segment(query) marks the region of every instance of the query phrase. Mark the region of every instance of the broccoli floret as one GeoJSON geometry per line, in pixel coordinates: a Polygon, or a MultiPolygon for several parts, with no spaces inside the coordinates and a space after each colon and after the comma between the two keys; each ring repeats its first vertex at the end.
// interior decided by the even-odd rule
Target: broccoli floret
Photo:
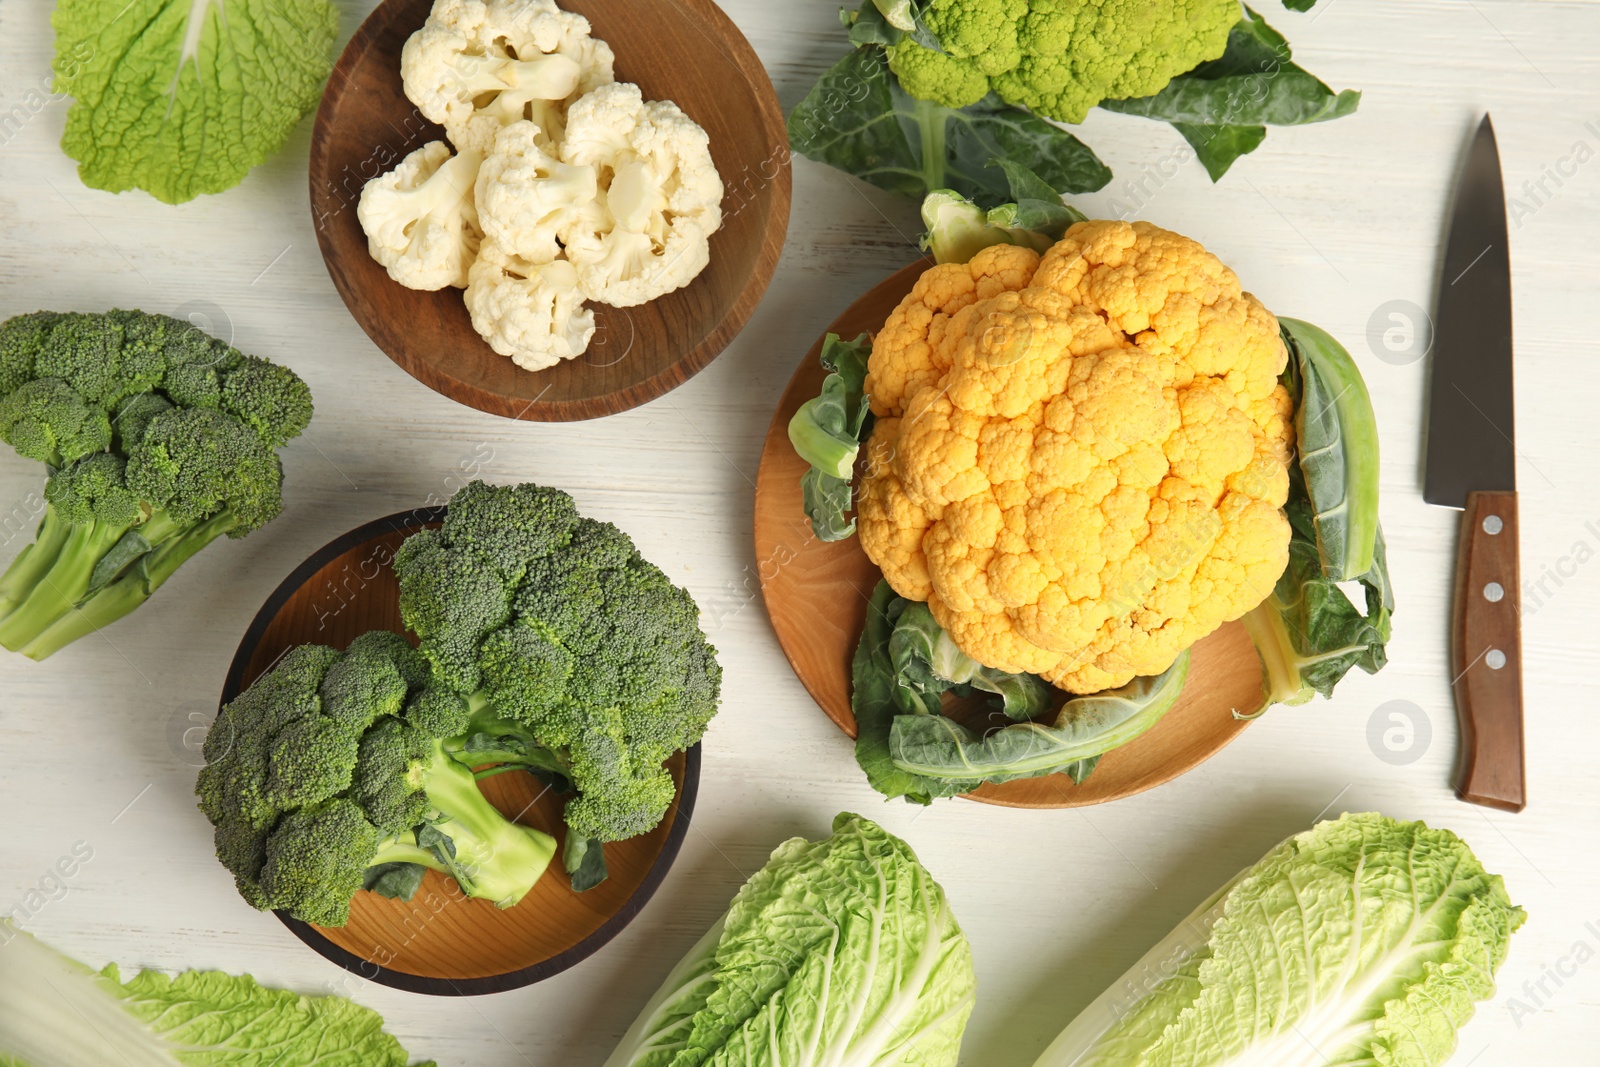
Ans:
{"type": "Polygon", "coordinates": [[[522,766],[577,791],[566,807],[569,831],[581,841],[618,841],[657,826],[675,794],[663,761],[698,742],[717,708],[721,674],[713,650],[698,627],[698,607],[660,569],[642,559],[632,541],[613,525],[579,517],[568,495],[538,486],[493,487],[473,482],[455,495],[441,528],[408,538],[396,556],[402,614],[441,683],[457,690],[474,709],[473,721],[452,752],[469,766],[522,766]]]}
{"type": "Polygon", "coordinates": [[[281,465],[274,450],[303,431],[312,414],[309,390],[292,372],[239,352],[181,320],[132,310],[96,314],[34,313],[0,323],[0,436],[21,454],[50,466],[46,513],[37,537],[0,580],[0,645],[39,659],[135,610],[187,560],[220,536],[244,537],[281,513],[281,465]]]}
{"type": "Polygon", "coordinates": [[[37,378],[23,385],[0,401],[0,438],[12,446],[20,455],[55,467],[107,449],[111,442],[111,428],[105,411],[89,402],[66,382],[56,378],[37,378]]]}
{"type": "Polygon", "coordinates": [[[157,416],[174,409],[173,403],[160,393],[144,393],[127,398],[118,405],[111,421],[115,437],[114,447],[125,456],[141,443],[150,424],[157,416]]]}
{"type": "Polygon", "coordinates": [[[219,408],[252,428],[270,446],[278,447],[299,436],[309,424],[313,413],[310,395],[303,382],[292,371],[258,358],[244,357],[242,361],[222,378],[219,408]]]}
{"type": "Polygon", "coordinates": [[[163,348],[140,337],[152,327],[159,328],[160,320],[140,313],[115,311],[102,314],[71,313],[60,317],[36,356],[34,372],[37,377],[56,377],[65,381],[89,402],[108,410],[126,397],[160,388],[168,365],[163,348]],[[125,336],[131,326],[135,336],[125,345],[125,336]]]}
{"type": "Polygon", "coordinates": [[[66,522],[79,526],[98,521],[114,526],[130,527],[143,520],[140,497],[128,488],[125,477],[126,463],[121,456],[109,453],[99,453],[80,460],[56,472],[46,484],[45,499],[66,522]]]}
{"type": "Polygon", "coordinates": [[[581,838],[604,841],[620,840],[653,830],[676,793],[675,783],[650,746],[635,746],[619,721],[591,727],[570,748],[573,779],[580,792],[567,806],[564,817],[570,831],[581,838]]]}
{"type": "Polygon", "coordinates": [[[227,510],[236,518],[229,535],[242,538],[281,513],[281,465],[275,452],[241,423],[219,412],[197,409],[177,409],[157,416],[150,423],[139,445],[129,453],[127,477],[130,488],[183,523],[197,523],[227,510]]]}
{"type": "Polygon", "coordinates": [[[206,740],[206,764],[195,787],[201,809],[214,824],[218,859],[232,872],[244,898],[258,908],[282,909],[305,921],[335,927],[348,921],[351,899],[365,887],[413,892],[424,867],[454,876],[466,895],[510,908],[523,898],[547,868],[557,846],[550,836],[508,820],[479,791],[473,773],[446,750],[460,743],[425,728],[425,721],[461,728],[469,719],[465,701],[434,686],[426,661],[395,633],[371,633],[359,638],[343,653],[321,646],[297,647],[223,710],[206,740]],[[396,866],[416,868],[418,877],[394,878],[396,866]]]}
{"type": "Polygon", "coordinates": [[[419,767],[430,752],[434,737],[399,719],[390,717],[383,720],[362,736],[356,770],[351,783],[351,795],[360,805],[373,825],[386,837],[401,834],[424,823],[428,818],[430,805],[427,794],[420,790],[419,767]]]}
{"type": "Polygon", "coordinates": [[[260,894],[274,910],[284,910],[304,921],[328,927],[343,926],[348,920],[351,899],[362,889],[366,871],[379,847],[377,831],[356,803],[338,798],[321,806],[294,809],[283,816],[267,839],[259,886],[260,894]]]}
{"type": "Polygon", "coordinates": [[[0,397],[7,396],[35,377],[34,362],[55,324],[61,317],[58,313],[42,311],[13,317],[0,325],[0,397]]]}
{"type": "MultiPolygon", "coordinates": [[[[469,703],[451,689],[429,683],[411,696],[404,713],[405,720],[416,728],[436,737],[454,737],[467,729],[471,718],[469,703]]],[[[414,683],[414,688],[425,683],[414,683]]]]}

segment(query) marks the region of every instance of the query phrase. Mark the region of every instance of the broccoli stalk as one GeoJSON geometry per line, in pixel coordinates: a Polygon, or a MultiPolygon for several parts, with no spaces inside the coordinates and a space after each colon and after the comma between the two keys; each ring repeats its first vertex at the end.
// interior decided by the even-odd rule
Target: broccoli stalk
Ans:
{"type": "Polygon", "coordinates": [[[121,619],[138,608],[186,562],[218,538],[238,530],[238,517],[229,509],[197,524],[180,524],[160,510],[136,526],[95,521],[76,525],[61,517],[54,507],[48,505],[34,544],[27,547],[0,581],[0,645],[40,662],[70,644],[121,619]]]}
{"type": "Polygon", "coordinates": [[[413,781],[426,795],[433,810],[423,827],[407,829],[380,843],[368,869],[396,864],[416,865],[454,878],[469,898],[489,900],[502,909],[517,905],[554,858],[556,843],[549,835],[507,820],[482,794],[473,771],[447,753],[444,742],[435,742],[431,756],[413,770],[413,781]]]}
{"type": "Polygon", "coordinates": [[[190,559],[219,537],[244,538],[280,513],[282,470],[275,450],[302,432],[313,414],[309,390],[293,372],[238,352],[178,319],[114,310],[103,314],[34,313],[0,323],[0,439],[48,467],[47,507],[35,540],[0,578],[0,645],[39,660],[134,611],[190,559]]]}

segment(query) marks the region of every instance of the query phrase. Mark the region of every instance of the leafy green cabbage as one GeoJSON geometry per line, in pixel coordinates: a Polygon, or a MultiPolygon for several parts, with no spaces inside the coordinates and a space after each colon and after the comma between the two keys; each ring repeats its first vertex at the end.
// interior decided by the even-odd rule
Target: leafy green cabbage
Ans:
{"type": "Polygon", "coordinates": [[[405,1067],[411,1060],[396,1040],[385,1032],[379,1014],[337,996],[312,997],[261,987],[252,977],[191,970],[173,977],[147,969],[124,983],[114,963],[98,973],[46,946],[7,923],[0,923],[0,1067],[172,1067],[185,1064],[209,1067],[405,1067]]]}
{"type": "Polygon", "coordinates": [[[1216,894],[1073,1022],[1036,1062],[1037,1067],[1436,1067],[1450,1058],[1459,1029],[1494,991],[1493,977],[1525,912],[1511,904],[1501,878],[1487,873],[1465,843],[1451,832],[1371,813],[1325,822],[1286,841],[1216,894]]]}
{"type": "Polygon", "coordinates": [[[230,189],[281,147],[292,128],[318,102],[329,71],[339,14],[327,0],[60,0],[52,18],[56,32],[55,91],[74,96],[61,146],[78,164],[85,185],[115,193],[139,187],[168,204],[230,189]]]}
{"type": "Polygon", "coordinates": [[[818,843],[797,838],[780,845],[765,868],[745,883],[725,916],[669,975],[605,1067],[693,1067],[710,1062],[725,1067],[798,1067],[833,1064],[951,1067],[956,1063],[962,1034],[974,1002],[975,980],[970,949],[941,890],[905,843],[858,815],[840,814],[831,837],[818,843]]]}

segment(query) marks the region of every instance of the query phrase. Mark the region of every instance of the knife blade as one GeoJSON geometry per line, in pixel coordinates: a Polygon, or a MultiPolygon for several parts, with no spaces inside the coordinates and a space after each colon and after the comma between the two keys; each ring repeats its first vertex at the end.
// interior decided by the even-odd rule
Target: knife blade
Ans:
{"type": "Polygon", "coordinates": [[[1486,114],[1473,140],[1457,190],[1436,308],[1427,432],[1424,498],[1429,503],[1464,510],[1455,579],[1452,627],[1452,685],[1462,730],[1455,789],[1461,800],[1517,812],[1526,804],[1522,699],[1511,278],[1503,181],[1493,125],[1486,114]]]}

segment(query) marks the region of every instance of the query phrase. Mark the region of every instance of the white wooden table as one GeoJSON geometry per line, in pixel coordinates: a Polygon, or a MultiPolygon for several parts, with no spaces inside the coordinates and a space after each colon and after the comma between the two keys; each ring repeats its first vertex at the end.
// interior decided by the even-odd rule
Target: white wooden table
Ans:
{"type": "MultiPolygon", "coordinates": [[[[1334,701],[1276,710],[1197,772],[1141,797],[1086,811],[1020,812],[952,800],[929,810],[885,804],[865,784],[845,741],[789,672],[757,596],[749,526],[759,448],[777,398],[808,343],[856,296],[917,254],[915,207],[798,159],[792,232],[774,285],[744,336],[690,384],[643,409],[585,425],[530,425],[479,414],[423,389],[377,352],[346,312],[323,269],[306,204],[307,120],[284,151],[234,191],[174,209],[142,196],[87,191],[57,147],[67,105],[44,100],[52,45],[44,0],[0,0],[0,115],[21,106],[24,121],[0,128],[0,316],[45,308],[207,312],[241,348],[294,366],[314,387],[319,418],[287,452],[288,512],[248,541],[213,546],[135,617],[43,664],[0,658],[0,807],[8,813],[0,864],[0,911],[85,961],[248,970],[268,984],[345,993],[383,1012],[409,1049],[447,1065],[598,1065],[657,983],[782,838],[823,835],[836,811],[859,810],[906,837],[947,889],[975,950],[981,990],[962,1063],[1025,1067],[1066,1022],[1218,884],[1323,813],[1373,809],[1456,829],[1531,915],[1501,974],[1501,992],[1463,1032],[1457,1065],[1593,1064],[1600,1021],[1600,797],[1593,605],[1600,596],[1600,502],[1594,399],[1600,387],[1600,161],[1600,5],[1499,0],[1328,0],[1311,16],[1263,7],[1313,72],[1366,93],[1358,115],[1326,126],[1276,131],[1215,188],[1198,165],[1161,166],[1182,144],[1169,126],[1096,112],[1082,135],[1118,173],[1112,186],[1079,202],[1090,214],[1132,211],[1203,240],[1273,309],[1319,322],[1347,341],[1368,375],[1384,432],[1384,517],[1399,605],[1388,670],[1346,680],[1334,701]],[[726,671],[726,702],[707,739],[699,808],[676,870],[633,925],[602,952],[555,980],[514,993],[463,1001],[427,999],[355,980],[306,949],[274,918],[245,907],[211,852],[210,829],[191,797],[196,760],[184,732],[209,717],[240,634],[269,591],[310,552],[355,524],[452,492],[470,470],[496,481],[537,480],[571,490],[587,513],[619,523],[702,604],[726,671]],[[1425,362],[1383,361],[1365,342],[1370,320],[1391,300],[1431,307],[1450,186],[1469,134],[1486,108],[1494,113],[1513,204],[1524,575],[1531,806],[1515,817],[1458,804],[1448,786],[1456,739],[1445,628],[1457,516],[1421,503],[1419,453],[1425,362]],[[1389,701],[1409,701],[1419,726],[1410,763],[1386,762],[1367,738],[1389,701]],[[48,872],[75,848],[93,855],[60,890],[48,872]]],[[[834,0],[723,0],[766,62],[787,109],[843,48],[834,0]]],[[[0,565],[31,537],[41,470],[1,450],[0,565]]],[[[373,2],[342,0],[346,38],[373,2]]]]}

